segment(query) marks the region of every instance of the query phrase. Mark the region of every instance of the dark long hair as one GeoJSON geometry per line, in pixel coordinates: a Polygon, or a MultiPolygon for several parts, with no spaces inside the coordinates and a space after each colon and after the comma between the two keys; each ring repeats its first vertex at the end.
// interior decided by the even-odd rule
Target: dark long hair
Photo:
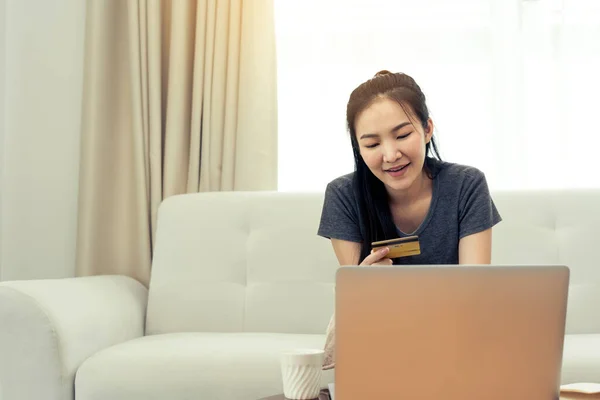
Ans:
{"type": "MultiPolygon", "coordinates": [[[[358,200],[360,214],[365,225],[364,234],[361,250],[360,263],[371,252],[371,242],[396,238],[398,236],[389,205],[389,197],[385,186],[370,170],[361,156],[355,128],[355,122],[357,115],[373,103],[376,99],[385,98],[395,101],[401,106],[410,118],[417,117],[419,122],[426,130],[429,117],[429,112],[426,102],[425,96],[413,78],[403,73],[392,73],[385,70],[379,72],[371,79],[363,83],[352,92],[347,107],[347,123],[354,155],[355,165],[355,171],[353,184],[355,195],[358,200]]],[[[424,168],[429,177],[433,179],[437,173],[437,166],[436,159],[441,160],[433,135],[430,142],[426,144],[426,150],[424,168]]]]}

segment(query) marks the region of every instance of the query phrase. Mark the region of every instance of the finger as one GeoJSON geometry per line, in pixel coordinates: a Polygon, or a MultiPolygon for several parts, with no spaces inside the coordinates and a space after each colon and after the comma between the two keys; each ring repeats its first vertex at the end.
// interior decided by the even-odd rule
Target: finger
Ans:
{"type": "Polygon", "coordinates": [[[389,258],[385,258],[383,259],[378,261],[370,265],[375,266],[389,266],[393,264],[393,261],[389,258]]]}
{"type": "Polygon", "coordinates": [[[389,251],[389,247],[385,247],[373,252],[364,259],[363,264],[370,265],[375,262],[379,261],[387,255],[389,251]]]}

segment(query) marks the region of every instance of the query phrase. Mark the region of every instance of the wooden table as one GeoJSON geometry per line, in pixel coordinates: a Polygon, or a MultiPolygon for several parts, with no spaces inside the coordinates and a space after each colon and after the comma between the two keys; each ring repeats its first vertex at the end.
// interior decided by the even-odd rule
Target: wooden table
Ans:
{"type": "MultiPolygon", "coordinates": [[[[325,390],[322,390],[320,395],[318,399],[313,399],[316,400],[330,400],[329,393],[328,389],[323,389],[325,390]]],[[[585,400],[589,399],[592,400],[598,398],[598,397],[579,396],[575,395],[574,397],[563,397],[562,395],[560,399],[580,399],[585,400]]],[[[265,398],[259,400],[286,400],[285,396],[282,394],[278,395],[272,396],[265,398]]]]}
{"type": "MultiPolygon", "coordinates": [[[[323,389],[320,394],[318,399],[313,399],[316,400],[330,400],[329,392],[327,389],[323,389]]],[[[278,395],[272,396],[265,398],[259,400],[286,400],[286,397],[282,394],[278,395]]]]}

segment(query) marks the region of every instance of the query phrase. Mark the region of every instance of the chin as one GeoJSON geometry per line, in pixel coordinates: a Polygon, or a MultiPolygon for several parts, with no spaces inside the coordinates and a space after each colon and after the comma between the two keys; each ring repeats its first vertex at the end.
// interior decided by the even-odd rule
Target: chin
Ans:
{"type": "Polygon", "coordinates": [[[376,177],[383,183],[386,188],[397,191],[405,190],[411,187],[415,180],[415,176],[406,176],[400,179],[396,178],[396,179],[388,176],[384,173],[376,177]]]}
{"type": "Polygon", "coordinates": [[[385,186],[392,190],[396,191],[400,191],[407,190],[411,187],[414,181],[414,179],[401,179],[403,180],[391,181],[384,182],[385,186]]]}

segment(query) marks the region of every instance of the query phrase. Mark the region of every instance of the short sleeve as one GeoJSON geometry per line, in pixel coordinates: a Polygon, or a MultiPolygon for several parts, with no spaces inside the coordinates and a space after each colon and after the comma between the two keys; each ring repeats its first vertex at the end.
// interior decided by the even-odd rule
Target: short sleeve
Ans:
{"type": "Polygon", "coordinates": [[[486,230],[499,223],[502,219],[492,199],[485,176],[480,170],[469,171],[469,176],[465,179],[461,194],[459,204],[459,238],[460,238],[486,230]]]}
{"type": "Polygon", "coordinates": [[[325,193],[319,228],[318,235],[330,239],[337,239],[355,242],[362,242],[362,237],[360,229],[358,213],[351,188],[348,182],[340,182],[337,180],[328,184],[325,193]]]}

